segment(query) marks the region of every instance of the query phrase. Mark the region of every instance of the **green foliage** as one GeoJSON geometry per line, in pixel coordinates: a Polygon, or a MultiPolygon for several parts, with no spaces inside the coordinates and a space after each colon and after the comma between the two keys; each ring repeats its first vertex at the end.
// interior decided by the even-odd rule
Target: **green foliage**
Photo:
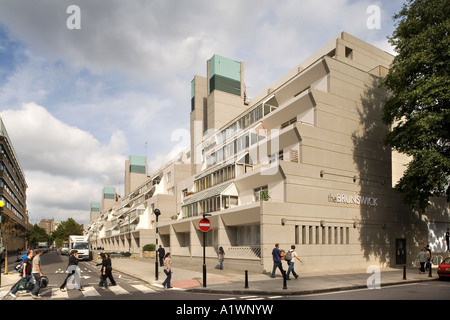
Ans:
{"type": "Polygon", "coordinates": [[[52,233],[52,236],[55,240],[57,246],[61,246],[61,245],[64,241],[68,241],[70,235],[82,235],[83,233],[83,225],[78,224],[73,218],[69,218],[66,222],[61,222],[57,229],[52,233]]]}
{"type": "Polygon", "coordinates": [[[29,239],[29,244],[32,246],[37,246],[38,244],[38,242],[48,242],[49,238],[44,228],[40,227],[36,224],[35,223],[31,231],[29,239]]]}
{"type": "Polygon", "coordinates": [[[385,143],[397,151],[408,155],[412,158],[403,176],[394,188],[403,193],[404,202],[411,207],[418,207],[424,210],[428,206],[430,197],[444,195],[448,187],[450,175],[450,68],[450,42],[449,38],[450,24],[450,4],[444,0],[409,0],[394,18],[398,21],[397,28],[390,39],[398,54],[395,58],[390,70],[383,83],[390,91],[391,95],[384,105],[383,120],[387,125],[393,125],[392,131],[385,136],[385,143]]]}
{"type": "Polygon", "coordinates": [[[147,244],[143,246],[143,251],[155,251],[155,244],[147,244]]]}

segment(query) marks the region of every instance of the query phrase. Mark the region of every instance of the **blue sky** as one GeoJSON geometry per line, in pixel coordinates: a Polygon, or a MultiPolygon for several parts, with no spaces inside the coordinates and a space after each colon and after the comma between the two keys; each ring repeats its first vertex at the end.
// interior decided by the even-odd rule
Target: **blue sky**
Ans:
{"type": "Polygon", "coordinates": [[[31,222],[36,222],[43,218],[54,218],[59,222],[73,216],[80,223],[88,224],[90,202],[100,202],[102,186],[114,186],[123,194],[124,162],[129,155],[147,155],[150,169],[154,170],[172,158],[185,147],[189,147],[190,82],[195,75],[206,76],[206,61],[215,53],[244,62],[244,77],[248,97],[252,98],[343,31],[393,53],[387,39],[395,29],[392,16],[400,10],[403,1],[293,0],[188,0],[112,0],[108,1],[92,0],[0,0],[0,112],[24,171],[28,185],[27,201],[31,222]],[[80,7],[80,29],[68,30],[66,22],[72,16],[66,12],[70,4],[80,7]],[[368,29],[367,21],[371,15],[366,9],[373,4],[381,8],[379,29],[368,29]],[[174,132],[186,134],[182,139],[171,139],[174,132]]]}

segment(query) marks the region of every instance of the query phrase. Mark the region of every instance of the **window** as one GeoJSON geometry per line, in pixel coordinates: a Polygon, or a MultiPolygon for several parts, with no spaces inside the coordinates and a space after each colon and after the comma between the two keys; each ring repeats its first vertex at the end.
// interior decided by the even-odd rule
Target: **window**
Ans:
{"type": "Polygon", "coordinates": [[[255,202],[258,201],[266,201],[269,199],[268,192],[268,186],[264,186],[259,188],[254,189],[254,194],[255,202]]]}
{"type": "Polygon", "coordinates": [[[352,59],[353,57],[353,52],[352,48],[346,47],[345,48],[345,54],[346,58],[352,59]]]}

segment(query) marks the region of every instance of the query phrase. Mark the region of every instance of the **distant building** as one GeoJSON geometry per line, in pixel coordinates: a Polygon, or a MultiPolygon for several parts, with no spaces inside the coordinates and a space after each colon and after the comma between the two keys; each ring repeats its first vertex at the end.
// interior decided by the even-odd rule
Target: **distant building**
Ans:
{"type": "Polygon", "coordinates": [[[47,235],[51,235],[52,232],[56,230],[56,225],[54,221],[54,219],[41,219],[41,220],[38,224],[39,227],[44,228],[47,234],[47,235]]]}
{"type": "Polygon", "coordinates": [[[27,185],[24,174],[17,155],[13,147],[12,142],[8,135],[5,125],[0,117],[0,198],[5,204],[2,210],[1,219],[1,238],[8,251],[15,251],[19,248],[26,248],[26,231],[31,229],[29,219],[26,202],[26,195],[27,185]]]}

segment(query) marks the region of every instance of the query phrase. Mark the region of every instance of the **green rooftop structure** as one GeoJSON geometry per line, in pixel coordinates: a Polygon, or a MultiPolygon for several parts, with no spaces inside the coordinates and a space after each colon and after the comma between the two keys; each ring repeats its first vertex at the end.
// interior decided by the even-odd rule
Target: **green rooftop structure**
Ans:
{"type": "Polygon", "coordinates": [[[115,195],[115,188],[113,187],[104,187],[103,192],[103,198],[106,199],[114,199],[115,195]]]}
{"type": "Polygon", "coordinates": [[[229,93],[239,96],[241,95],[241,63],[237,61],[215,54],[209,61],[209,69],[208,74],[209,88],[208,92],[209,94],[215,90],[218,90],[229,93]]]}
{"type": "Polygon", "coordinates": [[[129,158],[130,168],[130,172],[134,173],[138,173],[145,174],[146,172],[146,158],[147,157],[143,156],[130,155],[129,158]]]}

